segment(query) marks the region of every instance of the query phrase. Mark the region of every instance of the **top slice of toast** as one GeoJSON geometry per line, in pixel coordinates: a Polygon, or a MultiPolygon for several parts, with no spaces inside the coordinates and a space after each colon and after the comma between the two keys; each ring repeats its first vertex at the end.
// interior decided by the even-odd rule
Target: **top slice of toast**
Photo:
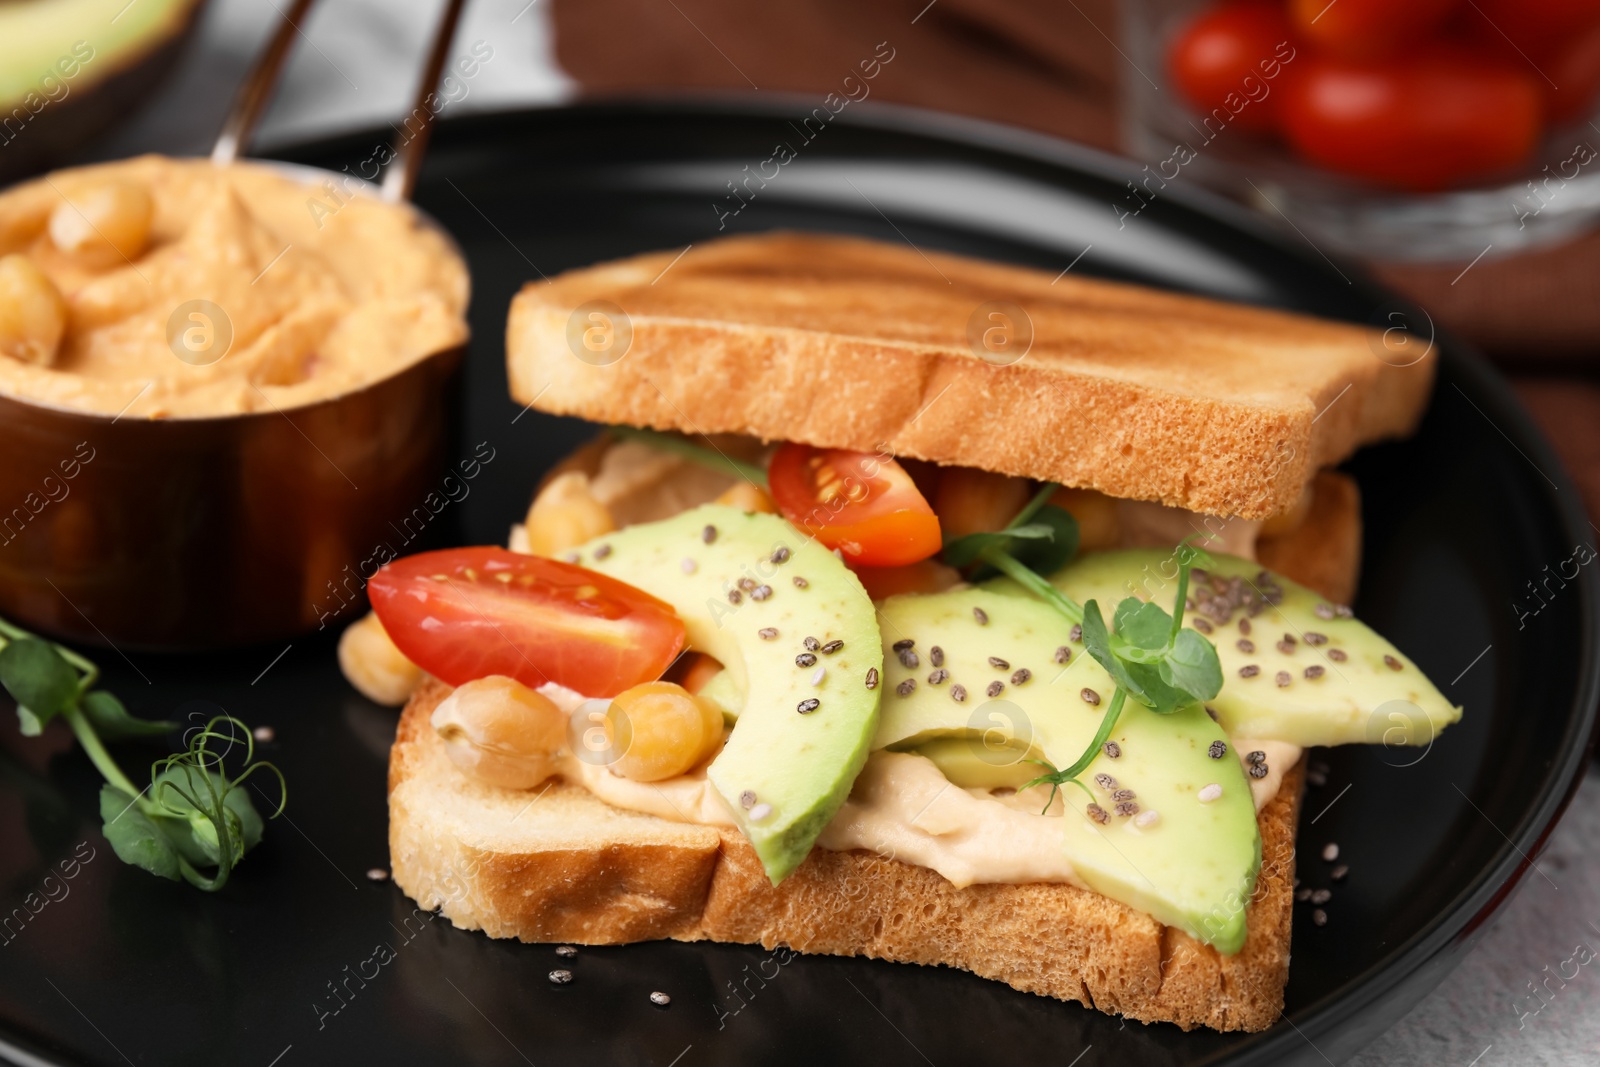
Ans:
{"type": "Polygon", "coordinates": [[[725,239],[576,270],[525,287],[512,301],[506,342],[513,397],[546,412],[696,434],[734,433],[896,455],[1052,481],[1219,515],[1261,519],[1289,508],[1317,469],[1340,461],[1364,443],[1410,432],[1426,404],[1435,370],[1431,352],[1410,363],[1422,345],[1397,346],[1375,330],[1279,312],[851,238],[781,232],[725,239]]]}

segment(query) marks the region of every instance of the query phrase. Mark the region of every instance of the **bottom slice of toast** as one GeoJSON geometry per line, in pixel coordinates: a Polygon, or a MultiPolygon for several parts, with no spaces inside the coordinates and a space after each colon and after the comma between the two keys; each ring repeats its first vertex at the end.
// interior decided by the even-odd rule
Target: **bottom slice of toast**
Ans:
{"type": "Polygon", "coordinates": [[[1142,1021],[1229,1030],[1263,1030],[1279,1018],[1288,971],[1296,828],[1305,759],[1285,775],[1278,796],[1258,813],[1264,860],[1255,893],[1247,905],[1247,940],[1241,953],[1226,957],[1181,931],[1099,894],[1064,884],[980,885],[957,889],[936,872],[862,850],[838,852],[817,848],[781,886],[771,886],[754,852],[736,831],[677,822],[615,808],[580,787],[555,780],[529,792],[487,786],[457,771],[428,721],[449,687],[429,681],[404,708],[389,766],[390,861],[395,883],[424,908],[437,908],[458,927],[525,941],[612,944],[667,938],[786,946],[801,953],[859,955],[907,963],[949,965],[1026,990],[1142,1021]]]}

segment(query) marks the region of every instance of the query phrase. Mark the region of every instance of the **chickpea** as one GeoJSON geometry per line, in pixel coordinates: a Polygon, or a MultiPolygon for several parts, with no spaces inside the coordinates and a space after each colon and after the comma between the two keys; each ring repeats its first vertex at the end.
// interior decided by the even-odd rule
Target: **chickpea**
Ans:
{"type": "Polygon", "coordinates": [[[531,789],[557,773],[567,740],[568,716],[550,699],[509,677],[492,676],[468,682],[455,689],[434,711],[430,720],[452,762],[463,772],[486,783],[509,789],[531,789]]]}
{"type": "Polygon", "coordinates": [[[1286,510],[1265,520],[1259,531],[1260,537],[1277,537],[1292,533],[1302,525],[1311,509],[1314,495],[1314,483],[1307,483],[1294,504],[1286,510]]]}
{"type": "Polygon", "coordinates": [[[673,683],[657,681],[635,686],[614,698],[605,716],[608,745],[621,754],[610,767],[616,773],[636,781],[659,781],[685,773],[707,759],[723,741],[723,715],[717,707],[673,683]]]}
{"type": "Polygon", "coordinates": [[[1120,543],[1121,534],[1116,501],[1096,490],[1063,488],[1052,495],[1050,503],[1070,512],[1079,525],[1079,551],[1093,551],[1114,548],[1120,543]]]}
{"type": "Polygon", "coordinates": [[[55,359],[67,322],[67,306],[55,284],[25,255],[13,254],[0,257],[0,355],[43,366],[49,366],[55,359]]]}
{"type": "Polygon", "coordinates": [[[748,513],[777,514],[777,509],[769,494],[764,490],[750,482],[740,479],[715,499],[715,503],[733,507],[748,513]]]}
{"type": "Polygon", "coordinates": [[[58,204],[51,213],[47,232],[57,248],[91,266],[110,269],[135,259],[145,250],[150,234],[153,206],[149,192],[143,186],[126,182],[115,182],[106,184],[58,204]]]}
{"type": "Polygon", "coordinates": [[[941,533],[947,538],[1003,529],[1022,509],[1031,494],[1028,480],[970,468],[953,467],[943,470],[932,504],[939,519],[941,533]]]}
{"type": "Polygon", "coordinates": [[[351,685],[374,702],[385,706],[397,706],[405,703],[420,682],[424,672],[406,658],[389,637],[375,613],[371,613],[346,628],[339,641],[337,653],[342,672],[351,685]]]}
{"type": "Polygon", "coordinates": [[[537,496],[528,510],[525,523],[529,552],[546,557],[556,557],[596,537],[615,530],[616,524],[608,509],[595,498],[591,491],[588,476],[579,471],[568,471],[552,479],[537,496]]]}

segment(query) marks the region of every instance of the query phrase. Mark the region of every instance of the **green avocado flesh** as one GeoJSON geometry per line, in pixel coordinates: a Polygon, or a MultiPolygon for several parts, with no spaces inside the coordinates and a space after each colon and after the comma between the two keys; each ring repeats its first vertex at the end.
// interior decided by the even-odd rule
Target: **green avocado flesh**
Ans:
{"type": "MultiPolygon", "coordinates": [[[[881,604],[885,667],[883,705],[872,747],[920,751],[970,778],[976,763],[1014,764],[1031,748],[1060,768],[1075,762],[1092,740],[1115,687],[1108,676],[1068,635],[1071,626],[1056,610],[1028,596],[982,587],[938,594],[891,597],[881,604]],[[941,650],[945,679],[931,684],[935,645],[941,650]],[[966,743],[967,757],[951,757],[951,740],[966,743]],[[1102,703],[1091,707],[1080,694],[1093,689],[1102,703]],[[1073,653],[1067,666],[1056,661],[1062,646],[1073,653]],[[986,694],[994,681],[1005,686],[994,698],[986,694]],[[1032,674],[1019,684],[1012,682],[1020,668],[1032,674]],[[892,647],[906,640],[915,642],[906,653],[892,647]],[[965,701],[952,697],[957,685],[966,691],[965,701]],[[982,609],[988,621],[981,624],[973,608],[982,609]]],[[[1129,699],[1110,737],[1121,749],[1118,759],[1101,753],[1080,777],[1105,812],[1115,811],[1114,789],[1131,789],[1140,812],[1157,811],[1157,822],[1141,828],[1133,815],[1111,815],[1103,826],[1088,817],[1088,798],[1073,784],[1062,789],[1065,847],[1073,867],[1089,888],[1181,929],[1229,954],[1239,951],[1246,937],[1245,910],[1260,865],[1261,845],[1252,795],[1239,761],[1231,749],[1212,759],[1213,742],[1227,742],[1222,729],[1197,705],[1163,717],[1129,699]],[[1221,785],[1221,797],[1206,804],[1197,795],[1210,784],[1221,785]],[[1095,780],[1101,773],[1116,779],[1109,788],[1095,780]]],[[[1023,762],[1032,778],[1045,769],[1023,762]]]]}
{"type": "Polygon", "coordinates": [[[130,5],[127,0],[37,0],[31,3],[0,3],[0,105],[14,120],[26,121],[28,113],[43,109],[45,100],[53,105],[129,66],[171,34],[195,4],[195,0],[154,0],[130,5]],[[11,116],[12,107],[26,108],[22,115],[11,116]]]}
{"type": "Polygon", "coordinates": [[[725,692],[744,695],[736,724],[724,748],[710,766],[708,775],[755,849],[773,885],[779,883],[803,861],[821,832],[843,803],[868,755],[868,743],[877,728],[881,687],[869,687],[883,667],[874,607],[858,579],[839,559],[778,517],[708,504],[660,522],[637,525],[597,539],[580,549],[579,564],[629,583],[673,606],[686,626],[688,647],[710,654],[724,665],[725,692]],[[816,657],[810,667],[796,664],[802,654],[816,657]],[[796,710],[812,699],[819,703],[805,714],[796,710]],[[806,638],[813,638],[820,648],[807,652],[806,638]],[[834,641],[843,641],[836,651],[824,651],[834,641]]]}
{"type": "MultiPolygon", "coordinates": [[[[1353,743],[1424,745],[1461,716],[1419,668],[1382,637],[1353,617],[1343,617],[1320,595],[1281,576],[1269,575],[1271,587],[1260,580],[1265,573],[1257,563],[1214,553],[1215,567],[1207,576],[1196,570],[1191,580],[1190,597],[1197,607],[1185,614],[1185,626],[1209,627],[1223,670],[1223,690],[1210,704],[1233,737],[1284,741],[1304,747],[1353,743]],[[1262,602],[1263,592],[1277,603],[1262,602]]],[[[1175,588],[1176,565],[1169,550],[1134,549],[1090,554],[1068,565],[1050,578],[1055,586],[1080,603],[1096,598],[1104,608],[1132,595],[1170,607],[1175,588]]],[[[1008,584],[997,584],[996,589],[1016,589],[1008,584]]]]}

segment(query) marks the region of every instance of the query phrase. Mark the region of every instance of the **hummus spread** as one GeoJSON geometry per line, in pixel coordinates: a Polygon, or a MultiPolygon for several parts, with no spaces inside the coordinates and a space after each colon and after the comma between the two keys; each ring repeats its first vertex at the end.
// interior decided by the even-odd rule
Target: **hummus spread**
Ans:
{"type": "MultiPolygon", "coordinates": [[[[846,802],[818,838],[818,846],[835,851],[864,850],[935,871],[958,888],[976,884],[1066,883],[1087,889],[1072,866],[1064,804],[1058,795],[1044,815],[1039,814],[1049,791],[1040,786],[1021,794],[1007,790],[962,789],[952,784],[932,761],[918,755],[884,750],[871,753],[846,802]]],[[[679,822],[735,828],[733,815],[706,775],[710,760],[688,773],[654,783],[629,780],[600,765],[584,762],[569,754],[561,760],[560,776],[614,806],[679,822]]],[[[1239,757],[1255,749],[1266,752],[1269,774],[1249,781],[1257,811],[1275,797],[1286,770],[1297,762],[1301,749],[1283,742],[1236,739],[1232,746],[1239,757]]],[[[539,690],[570,714],[585,700],[581,694],[551,683],[539,690]]]]}
{"type": "Polygon", "coordinates": [[[306,185],[262,164],[215,167],[209,161],[147,157],[58,172],[0,193],[0,255],[25,254],[59,288],[67,307],[65,330],[53,359],[39,365],[0,357],[0,394],[51,406],[129,417],[202,417],[287,408],[331,398],[387,377],[431,354],[466,341],[467,268],[448,238],[409,207],[306,185]],[[151,208],[148,240],[134,254],[99,263],[58,247],[51,235],[51,215],[64,204],[88,203],[100,189],[121,185],[147,190],[151,208]]]}

